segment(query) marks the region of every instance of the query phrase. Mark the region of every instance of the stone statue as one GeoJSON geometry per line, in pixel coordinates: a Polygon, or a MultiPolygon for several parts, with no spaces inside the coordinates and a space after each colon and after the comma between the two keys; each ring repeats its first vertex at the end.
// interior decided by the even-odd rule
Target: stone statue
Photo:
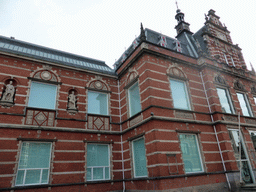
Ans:
{"type": "Polygon", "coordinates": [[[13,98],[15,91],[15,87],[12,85],[13,81],[10,81],[9,84],[6,85],[6,88],[4,93],[3,94],[1,101],[4,102],[13,102],[13,98]]]}
{"type": "Polygon", "coordinates": [[[73,90],[70,95],[69,93],[68,100],[68,109],[71,110],[76,110],[77,109],[76,106],[76,97],[73,90]]]}

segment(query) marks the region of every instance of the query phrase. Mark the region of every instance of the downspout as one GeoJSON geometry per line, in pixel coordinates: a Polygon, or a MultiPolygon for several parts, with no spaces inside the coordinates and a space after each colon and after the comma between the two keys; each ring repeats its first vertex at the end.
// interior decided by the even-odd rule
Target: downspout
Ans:
{"type": "MultiPolygon", "coordinates": [[[[125,180],[124,171],[124,156],[123,152],[124,154],[123,147],[123,136],[121,133],[121,148],[122,164],[122,168],[123,184],[123,192],[127,191],[126,190],[125,187],[125,183],[124,178],[125,180]]],[[[120,107],[119,111],[120,123],[122,122],[121,115],[121,102],[120,93],[121,95],[120,90],[120,80],[118,80],[118,89],[119,103],[119,107],[120,107]]],[[[122,124],[120,124],[120,132],[124,131],[122,129],[122,124]]]]}
{"type": "MultiPolygon", "coordinates": [[[[225,175],[227,182],[229,190],[231,191],[231,187],[230,182],[228,176],[226,172],[226,168],[223,157],[219,141],[218,136],[217,134],[215,125],[213,125],[214,130],[218,146],[218,150],[219,148],[222,163],[225,174],[225,175]]],[[[204,90],[207,101],[208,106],[211,118],[212,123],[214,123],[214,121],[211,108],[209,102],[207,92],[205,86],[204,80],[203,79],[202,72],[200,72],[200,75],[204,90]]]]}

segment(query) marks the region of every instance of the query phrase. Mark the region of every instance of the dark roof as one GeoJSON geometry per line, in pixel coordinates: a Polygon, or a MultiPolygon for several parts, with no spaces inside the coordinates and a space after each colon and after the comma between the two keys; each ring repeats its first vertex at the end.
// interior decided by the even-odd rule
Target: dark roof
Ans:
{"type": "Polygon", "coordinates": [[[51,62],[57,63],[68,66],[95,71],[106,74],[109,74],[114,75],[115,73],[113,69],[112,69],[102,61],[97,60],[77,55],[57,50],[37,45],[17,40],[12,38],[8,38],[3,36],[0,36],[0,51],[28,57],[51,62]]]}
{"type": "MultiPolygon", "coordinates": [[[[146,28],[145,30],[146,40],[147,41],[156,45],[161,46],[159,43],[161,36],[166,38],[166,44],[165,48],[178,52],[177,50],[177,46],[176,42],[178,41],[180,43],[181,47],[181,53],[188,56],[197,58],[198,56],[198,52],[196,44],[197,43],[193,34],[194,33],[188,32],[183,32],[175,38],[170,37],[146,28]]],[[[115,63],[116,68],[117,68],[122,65],[122,64],[127,57],[131,54],[136,47],[135,45],[134,47],[134,43],[136,40],[139,44],[140,39],[138,36],[130,46],[115,63]]]]}

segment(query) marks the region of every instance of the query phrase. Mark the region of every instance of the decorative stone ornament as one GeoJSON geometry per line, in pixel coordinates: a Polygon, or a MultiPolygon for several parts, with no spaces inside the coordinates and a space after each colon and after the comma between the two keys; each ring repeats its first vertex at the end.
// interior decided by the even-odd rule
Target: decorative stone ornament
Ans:
{"type": "Polygon", "coordinates": [[[217,75],[217,77],[216,75],[214,79],[215,81],[215,82],[219,84],[226,85],[226,83],[224,79],[221,75],[217,75]]]}
{"type": "Polygon", "coordinates": [[[236,89],[242,91],[246,91],[246,89],[245,89],[243,84],[238,80],[237,79],[234,83],[234,89],[236,89]]]}
{"type": "Polygon", "coordinates": [[[256,86],[254,84],[251,88],[251,93],[256,95],[256,86]]]}
{"type": "Polygon", "coordinates": [[[178,68],[176,63],[173,64],[175,65],[170,65],[168,69],[167,70],[167,74],[170,76],[182,79],[186,79],[186,76],[183,71],[179,68],[178,68]]]}
{"type": "Polygon", "coordinates": [[[9,83],[7,84],[5,84],[5,89],[3,91],[0,104],[5,107],[9,107],[14,105],[14,98],[15,92],[15,88],[13,84],[13,80],[9,80],[9,83]]]}
{"type": "Polygon", "coordinates": [[[93,81],[89,84],[89,88],[100,90],[104,90],[107,91],[108,89],[105,83],[99,80],[95,80],[93,81]]]}
{"type": "Polygon", "coordinates": [[[33,78],[40,79],[44,80],[49,81],[57,82],[58,81],[56,75],[55,75],[49,71],[47,70],[41,70],[37,72],[33,75],[33,78]]]}

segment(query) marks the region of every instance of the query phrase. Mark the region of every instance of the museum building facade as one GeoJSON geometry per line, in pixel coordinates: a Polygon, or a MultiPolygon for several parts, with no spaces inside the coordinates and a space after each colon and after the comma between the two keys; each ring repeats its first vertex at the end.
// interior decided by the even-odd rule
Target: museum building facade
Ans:
{"type": "Polygon", "coordinates": [[[182,12],[178,9],[175,17],[177,36],[172,38],[141,26],[141,33],[117,61],[113,70],[102,61],[60,51],[6,37],[0,36],[0,85],[1,89],[0,108],[0,191],[153,191],[236,191],[256,188],[255,182],[256,156],[255,152],[256,142],[256,78],[254,69],[248,71],[240,47],[232,42],[229,31],[220,21],[214,10],[210,10],[206,16],[204,26],[195,33],[191,32],[182,12]]]}

